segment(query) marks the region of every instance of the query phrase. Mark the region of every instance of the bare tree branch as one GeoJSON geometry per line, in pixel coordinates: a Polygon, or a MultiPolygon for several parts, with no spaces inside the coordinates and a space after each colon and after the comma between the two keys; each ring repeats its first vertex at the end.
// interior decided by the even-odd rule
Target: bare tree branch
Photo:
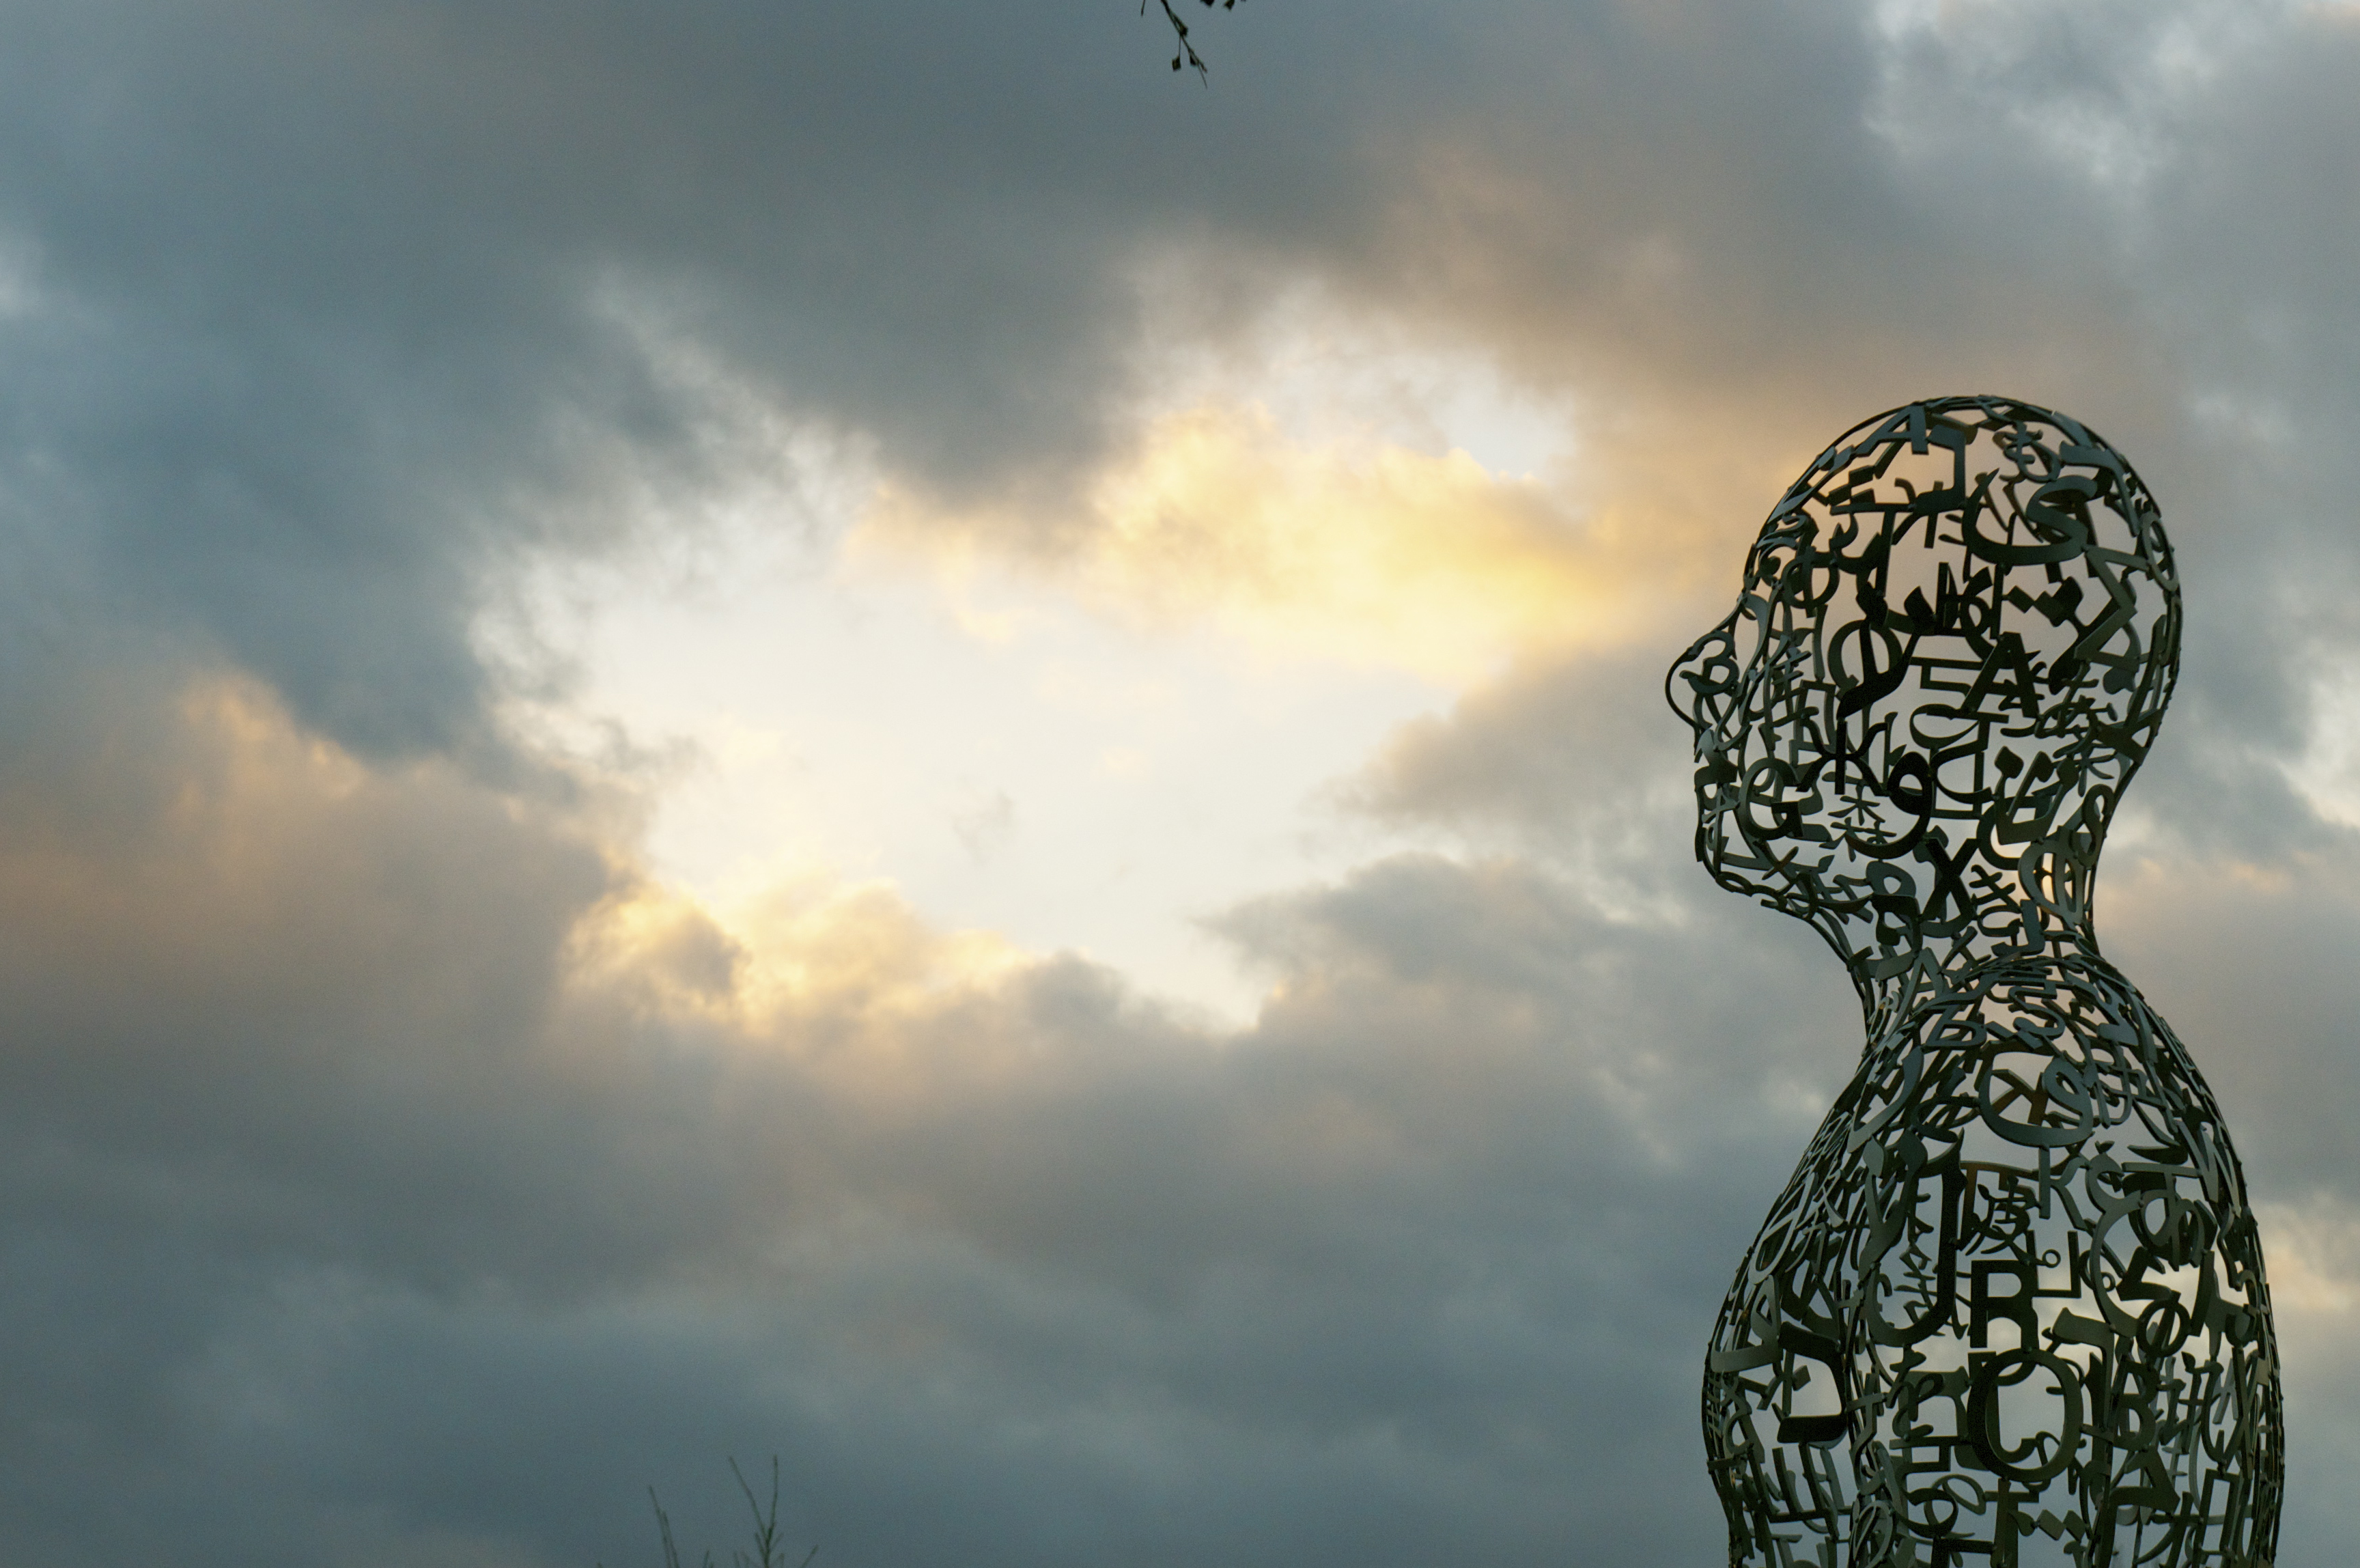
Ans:
{"type": "MultiPolygon", "coordinates": [[[[1185,66],[1196,71],[1201,82],[1208,85],[1209,68],[1189,39],[1189,27],[1174,6],[1173,0],[1157,0],[1175,32],[1176,50],[1170,65],[1175,73],[1185,66]]],[[[1222,10],[1234,9],[1238,0],[1200,0],[1208,10],[1218,4],[1222,10]]],[[[1144,17],[1147,0],[1141,0],[1141,15],[1144,17]]]]}

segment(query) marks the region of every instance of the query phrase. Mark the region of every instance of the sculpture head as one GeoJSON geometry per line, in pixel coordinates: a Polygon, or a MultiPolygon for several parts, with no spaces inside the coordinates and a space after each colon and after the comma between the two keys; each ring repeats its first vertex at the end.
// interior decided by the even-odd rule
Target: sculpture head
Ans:
{"type": "Polygon", "coordinates": [[[2093,945],[2090,902],[2101,844],[2119,796],[2150,746],[2177,675],[2180,598],[2170,550],[2150,495],[2121,453],[2070,418],[2007,399],[1960,396],[1911,404],[1855,426],[1812,463],[1773,510],[1749,555],[1737,607],[1674,663],[1666,695],[1696,735],[1699,856],[1719,884],[1810,922],[1842,955],[1870,1004],[1899,977],[1994,957],[2093,945]]]}

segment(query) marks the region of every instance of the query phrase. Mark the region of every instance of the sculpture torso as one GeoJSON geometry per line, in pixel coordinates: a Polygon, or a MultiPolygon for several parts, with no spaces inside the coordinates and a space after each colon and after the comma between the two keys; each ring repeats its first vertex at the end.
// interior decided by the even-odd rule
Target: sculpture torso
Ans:
{"type": "Polygon", "coordinates": [[[2275,1354],[2258,1244],[2240,1171],[2210,1093],[2172,1032],[2110,964],[2079,954],[2065,959],[1994,959],[1935,986],[1869,1047],[1743,1262],[1712,1335],[1703,1401],[1710,1464],[1731,1519],[1732,1564],[2072,1563],[2169,1568],[2268,1563],[2281,1460],[2275,1354]]]}

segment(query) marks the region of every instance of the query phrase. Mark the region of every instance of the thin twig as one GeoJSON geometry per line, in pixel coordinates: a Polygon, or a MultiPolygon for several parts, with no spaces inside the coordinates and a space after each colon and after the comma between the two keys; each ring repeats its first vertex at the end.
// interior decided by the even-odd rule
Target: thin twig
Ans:
{"type": "MultiPolygon", "coordinates": [[[[1184,65],[1196,71],[1202,83],[1209,86],[1209,68],[1189,39],[1189,27],[1174,6],[1173,0],[1157,0],[1175,33],[1176,50],[1171,63],[1172,70],[1176,72],[1182,70],[1184,65]]],[[[1238,0],[1218,0],[1221,9],[1234,9],[1238,0]]],[[[1217,4],[1217,0],[1200,0],[1208,10],[1217,4]]],[[[1141,0],[1141,15],[1144,17],[1147,0],[1141,0]]]]}
{"type": "MultiPolygon", "coordinates": [[[[754,1522],[754,1541],[759,1557],[752,1568],[782,1568],[778,1557],[776,1543],[778,1532],[777,1516],[780,1483],[778,1456],[774,1454],[772,1461],[772,1485],[767,1516],[733,1456],[727,1461],[748,1505],[754,1522]]],[[[748,1561],[742,1554],[738,1554],[740,1564],[748,1561]]]]}
{"type": "Polygon", "coordinates": [[[673,1536],[667,1514],[661,1508],[654,1489],[651,1485],[649,1488],[651,1505],[658,1519],[666,1568],[679,1568],[679,1559],[673,1536]]]}
{"type": "MultiPolygon", "coordinates": [[[[736,1568],[785,1568],[779,1546],[780,1460],[773,1454],[770,1496],[766,1509],[733,1456],[728,1462],[753,1516],[753,1542],[758,1557],[749,1558],[743,1551],[732,1552],[736,1568]]],[[[681,1562],[670,1519],[652,1486],[648,1494],[658,1521],[665,1568],[681,1568],[681,1562]]],[[[810,1568],[821,1550],[815,1543],[806,1554],[797,1568],[810,1568]]],[[[704,1556],[702,1568],[715,1568],[714,1553],[708,1548],[704,1556]]]]}

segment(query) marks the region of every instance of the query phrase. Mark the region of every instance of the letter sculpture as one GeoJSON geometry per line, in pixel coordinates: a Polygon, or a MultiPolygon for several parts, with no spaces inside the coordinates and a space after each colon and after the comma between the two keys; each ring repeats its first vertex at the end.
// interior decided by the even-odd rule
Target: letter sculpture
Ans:
{"type": "Polygon", "coordinates": [[[1729,1519],[1731,1564],[1778,1568],[2228,1568],[2273,1563],[2284,1466],[2278,1368],[2261,1250],[2241,1169],[2212,1094],[2171,1028],[2099,951],[2091,916],[2098,854],[2115,804],[2149,748],[2176,679],[2181,609],[2172,554],[2147,489],[2115,448],[2069,417],[2003,398],[1959,397],[1912,404],[1858,425],[1815,460],[1773,510],[1751,552],[1737,608],[1674,664],[1666,692],[1696,738],[1699,857],[1718,883],[1813,926],[1850,968],[1866,1013],[1866,1050],[1745,1256],[1710,1337],[1702,1403],[1710,1475],[1729,1519]]]}

